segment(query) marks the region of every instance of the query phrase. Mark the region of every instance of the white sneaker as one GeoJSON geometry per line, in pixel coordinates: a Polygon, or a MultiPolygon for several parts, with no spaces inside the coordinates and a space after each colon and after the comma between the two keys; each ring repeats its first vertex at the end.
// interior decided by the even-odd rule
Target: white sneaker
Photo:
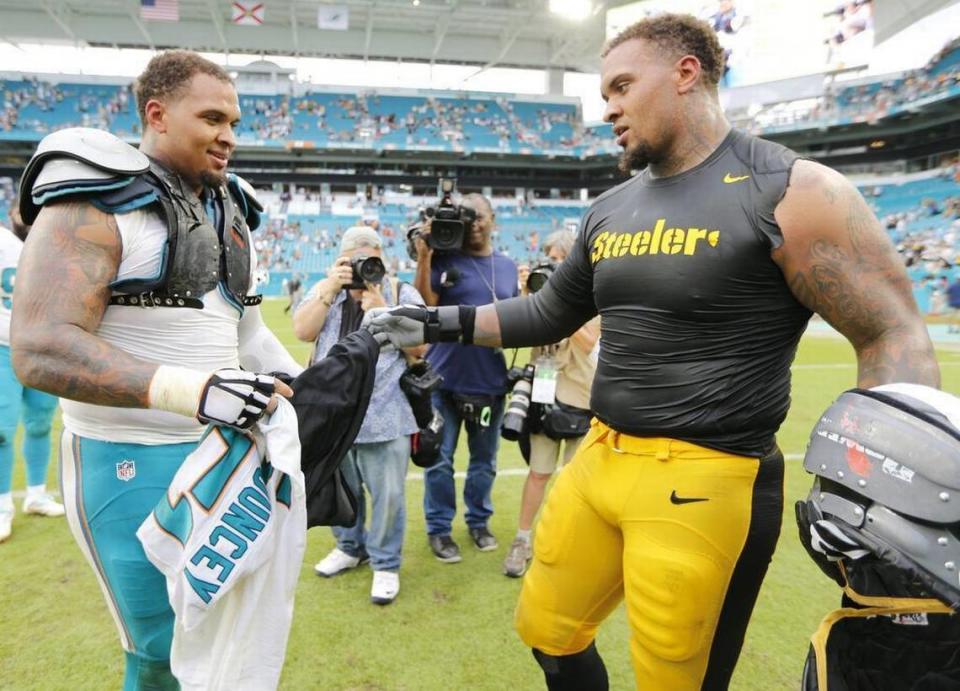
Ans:
{"type": "Polygon", "coordinates": [[[44,493],[33,497],[27,496],[23,502],[23,512],[27,514],[32,514],[53,517],[63,516],[65,513],[64,505],[58,502],[48,493],[44,493]]]}
{"type": "Polygon", "coordinates": [[[4,541],[10,537],[12,530],[12,521],[15,513],[12,508],[8,510],[0,510],[0,542],[4,541]]]}
{"type": "Polygon", "coordinates": [[[335,547],[327,556],[315,565],[315,570],[318,575],[325,577],[331,577],[348,570],[355,568],[359,565],[368,561],[369,557],[353,557],[335,547]]]}
{"type": "Polygon", "coordinates": [[[398,573],[385,571],[374,571],[371,592],[371,600],[374,604],[383,605],[389,604],[395,599],[399,592],[400,586],[398,573]]]}

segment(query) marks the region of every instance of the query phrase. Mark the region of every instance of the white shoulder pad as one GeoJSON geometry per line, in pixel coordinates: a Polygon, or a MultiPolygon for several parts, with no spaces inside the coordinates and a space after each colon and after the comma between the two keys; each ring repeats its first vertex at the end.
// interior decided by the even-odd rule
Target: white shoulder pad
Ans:
{"type": "Polygon", "coordinates": [[[39,159],[68,157],[77,160],[111,173],[121,175],[133,175],[145,172],[149,166],[149,159],[140,151],[109,132],[91,128],[67,128],[50,134],[42,139],[31,161],[39,159]]]}
{"type": "Polygon", "coordinates": [[[146,155],[109,132],[90,128],[67,128],[50,134],[43,139],[25,169],[21,180],[19,204],[24,223],[32,224],[46,200],[69,191],[90,190],[106,190],[127,185],[137,175],[148,170],[150,162],[146,155]]]}
{"type": "Polygon", "coordinates": [[[84,162],[69,158],[51,158],[46,161],[34,179],[31,194],[35,197],[42,197],[46,191],[58,188],[62,183],[76,183],[80,185],[87,183],[107,182],[118,179],[118,175],[92,166],[84,162]]]}

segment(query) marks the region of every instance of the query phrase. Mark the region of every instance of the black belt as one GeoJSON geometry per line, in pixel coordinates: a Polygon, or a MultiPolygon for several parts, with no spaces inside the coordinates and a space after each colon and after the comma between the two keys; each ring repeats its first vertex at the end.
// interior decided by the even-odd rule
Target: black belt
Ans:
{"type": "MultiPolygon", "coordinates": [[[[111,296],[108,305],[133,306],[145,308],[162,307],[203,309],[204,305],[200,298],[168,295],[150,292],[138,294],[120,294],[111,296]]],[[[248,295],[240,299],[243,306],[257,306],[263,301],[263,295],[248,295]]]]}

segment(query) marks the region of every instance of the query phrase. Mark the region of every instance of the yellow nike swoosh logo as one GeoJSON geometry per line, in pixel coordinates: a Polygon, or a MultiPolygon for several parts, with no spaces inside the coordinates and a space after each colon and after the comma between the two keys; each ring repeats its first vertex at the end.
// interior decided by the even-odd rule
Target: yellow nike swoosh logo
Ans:
{"type": "Polygon", "coordinates": [[[733,177],[728,173],[723,177],[723,182],[728,184],[733,183],[739,182],[747,179],[751,176],[747,175],[733,177]]]}

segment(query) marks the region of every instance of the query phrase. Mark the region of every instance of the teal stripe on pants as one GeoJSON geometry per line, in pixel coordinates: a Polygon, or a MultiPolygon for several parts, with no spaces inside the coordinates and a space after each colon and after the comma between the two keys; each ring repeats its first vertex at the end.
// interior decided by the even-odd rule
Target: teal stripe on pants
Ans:
{"type": "Polygon", "coordinates": [[[168,668],[174,619],[168,600],[165,577],[148,561],[135,532],[163,496],[182,462],[197,444],[143,445],[106,442],[73,436],[72,450],[77,489],[72,495],[67,487],[65,500],[75,502],[78,520],[89,551],[107,589],[129,643],[124,687],[126,691],[179,688],[168,668]]]}

